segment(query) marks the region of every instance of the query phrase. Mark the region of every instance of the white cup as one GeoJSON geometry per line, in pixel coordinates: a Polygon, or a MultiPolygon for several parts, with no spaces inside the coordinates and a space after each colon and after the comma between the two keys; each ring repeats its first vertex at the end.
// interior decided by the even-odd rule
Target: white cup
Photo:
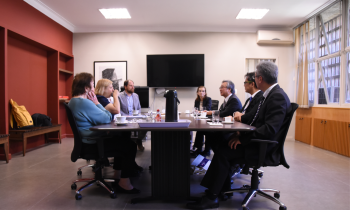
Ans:
{"type": "Polygon", "coordinates": [[[190,110],[185,110],[185,113],[189,114],[190,112],[190,110]]]}
{"type": "Polygon", "coordinates": [[[135,115],[139,114],[139,110],[133,110],[133,114],[135,115]]]}
{"type": "Polygon", "coordinates": [[[116,122],[119,123],[124,123],[126,120],[126,116],[117,116],[116,118],[116,122]]]}
{"type": "Polygon", "coordinates": [[[161,113],[165,113],[165,109],[162,109],[161,113]]]}
{"type": "Polygon", "coordinates": [[[201,114],[201,118],[206,118],[207,112],[203,112],[202,110],[201,114]]]}
{"type": "Polygon", "coordinates": [[[227,122],[231,122],[231,117],[224,117],[226,123],[227,122]]]}

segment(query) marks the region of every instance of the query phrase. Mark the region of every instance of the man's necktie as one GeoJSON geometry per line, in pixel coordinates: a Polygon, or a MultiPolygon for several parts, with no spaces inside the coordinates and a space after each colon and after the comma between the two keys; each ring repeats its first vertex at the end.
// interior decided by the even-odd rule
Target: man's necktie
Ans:
{"type": "Polygon", "coordinates": [[[244,108],[244,109],[242,113],[244,113],[246,110],[248,106],[247,104],[249,99],[249,103],[250,102],[252,101],[252,97],[251,97],[247,99],[245,103],[246,105],[244,108]]]}
{"type": "Polygon", "coordinates": [[[224,101],[223,106],[224,109],[226,105],[226,101],[224,101]]]}
{"type": "Polygon", "coordinates": [[[255,120],[257,116],[261,106],[263,103],[265,99],[265,97],[262,97],[261,101],[260,102],[256,113],[250,125],[252,125],[255,120]]]}

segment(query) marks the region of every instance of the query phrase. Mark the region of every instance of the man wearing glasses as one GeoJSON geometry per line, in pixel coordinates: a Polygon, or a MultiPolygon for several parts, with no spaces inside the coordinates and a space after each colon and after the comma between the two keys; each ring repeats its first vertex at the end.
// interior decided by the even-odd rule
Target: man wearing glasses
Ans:
{"type": "Polygon", "coordinates": [[[238,112],[234,112],[234,117],[236,121],[241,121],[246,124],[250,124],[250,120],[253,120],[251,119],[246,119],[248,118],[244,114],[250,112],[254,107],[258,105],[263,95],[263,92],[259,90],[255,82],[255,72],[250,72],[252,73],[247,73],[245,76],[245,80],[244,85],[245,91],[251,95],[246,101],[242,109],[238,112]]]}
{"type": "MultiPolygon", "coordinates": [[[[233,113],[237,111],[240,111],[242,108],[241,102],[235,94],[235,87],[233,82],[229,80],[224,80],[221,85],[219,89],[220,91],[220,95],[224,97],[225,98],[224,101],[220,107],[219,112],[219,116],[222,117],[233,116],[233,113]]],[[[209,111],[208,110],[207,115],[212,115],[212,112],[214,111],[209,111]]]]}
{"type": "MultiPolygon", "coordinates": [[[[255,74],[255,81],[258,88],[265,93],[259,102],[258,106],[255,106],[253,110],[245,114],[249,118],[253,119],[250,124],[256,128],[254,131],[241,133],[240,135],[232,135],[228,144],[224,146],[219,147],[213,158],[209,168],[202,181],[201,185],[207,188],[206,194],[201,200],[194,203],[188,203],[187,207],[191,209],[206,209],[219,207],[218,196],[220,192],[228,190],[231,186],[230,182],[231,178],[231,166],[230,162],[243,158],[248,162],[250,161],[254,162],[258,159],[259,149],[257,143],[252,143],[250,139],[267,139],[279,141],[277,134],[281,127],[286,116],[292,109],[288,96],[277,83],[278,69],[274,63],[265,61],[258,64],[255,74]]],[[[277,151],[278,145],[270,144],[267,148],[267,161],[278,162],[280,157],[277,151]]]]}

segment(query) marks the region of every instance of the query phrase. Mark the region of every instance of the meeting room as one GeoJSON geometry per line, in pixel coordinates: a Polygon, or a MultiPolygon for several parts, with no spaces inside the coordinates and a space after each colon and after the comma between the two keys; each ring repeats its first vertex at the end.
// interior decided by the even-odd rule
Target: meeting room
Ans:
{"type": "Polygon", "coordinates": [[[0,116],[0,209],[8,210],[91,209],[206,209],[280,210],[307,209],[313,210],[350,209],[350,0],[296,0],[292,1],[260,0],[245,1],[233,0],[195,0],[191,1],[133,0],[0,0],[0,116]]]}

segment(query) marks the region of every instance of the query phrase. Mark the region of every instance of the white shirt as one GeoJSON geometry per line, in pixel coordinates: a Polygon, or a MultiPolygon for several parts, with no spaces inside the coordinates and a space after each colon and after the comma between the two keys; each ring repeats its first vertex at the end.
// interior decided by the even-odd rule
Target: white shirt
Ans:
{"type": "Polygon", "coordinates": [[[232,94],[232,93],[223,100],[226,102],[227,104],[227,102],[231,96],[232,94]]]}
{"type": "Polygon", "coordinates": [[[277,83],[276,83],[272,85],[264,92],[263,97],[265,98],[263,102],[261,103],[263,104],[270,91],[277,85],[279,84],[277,83]]]}

